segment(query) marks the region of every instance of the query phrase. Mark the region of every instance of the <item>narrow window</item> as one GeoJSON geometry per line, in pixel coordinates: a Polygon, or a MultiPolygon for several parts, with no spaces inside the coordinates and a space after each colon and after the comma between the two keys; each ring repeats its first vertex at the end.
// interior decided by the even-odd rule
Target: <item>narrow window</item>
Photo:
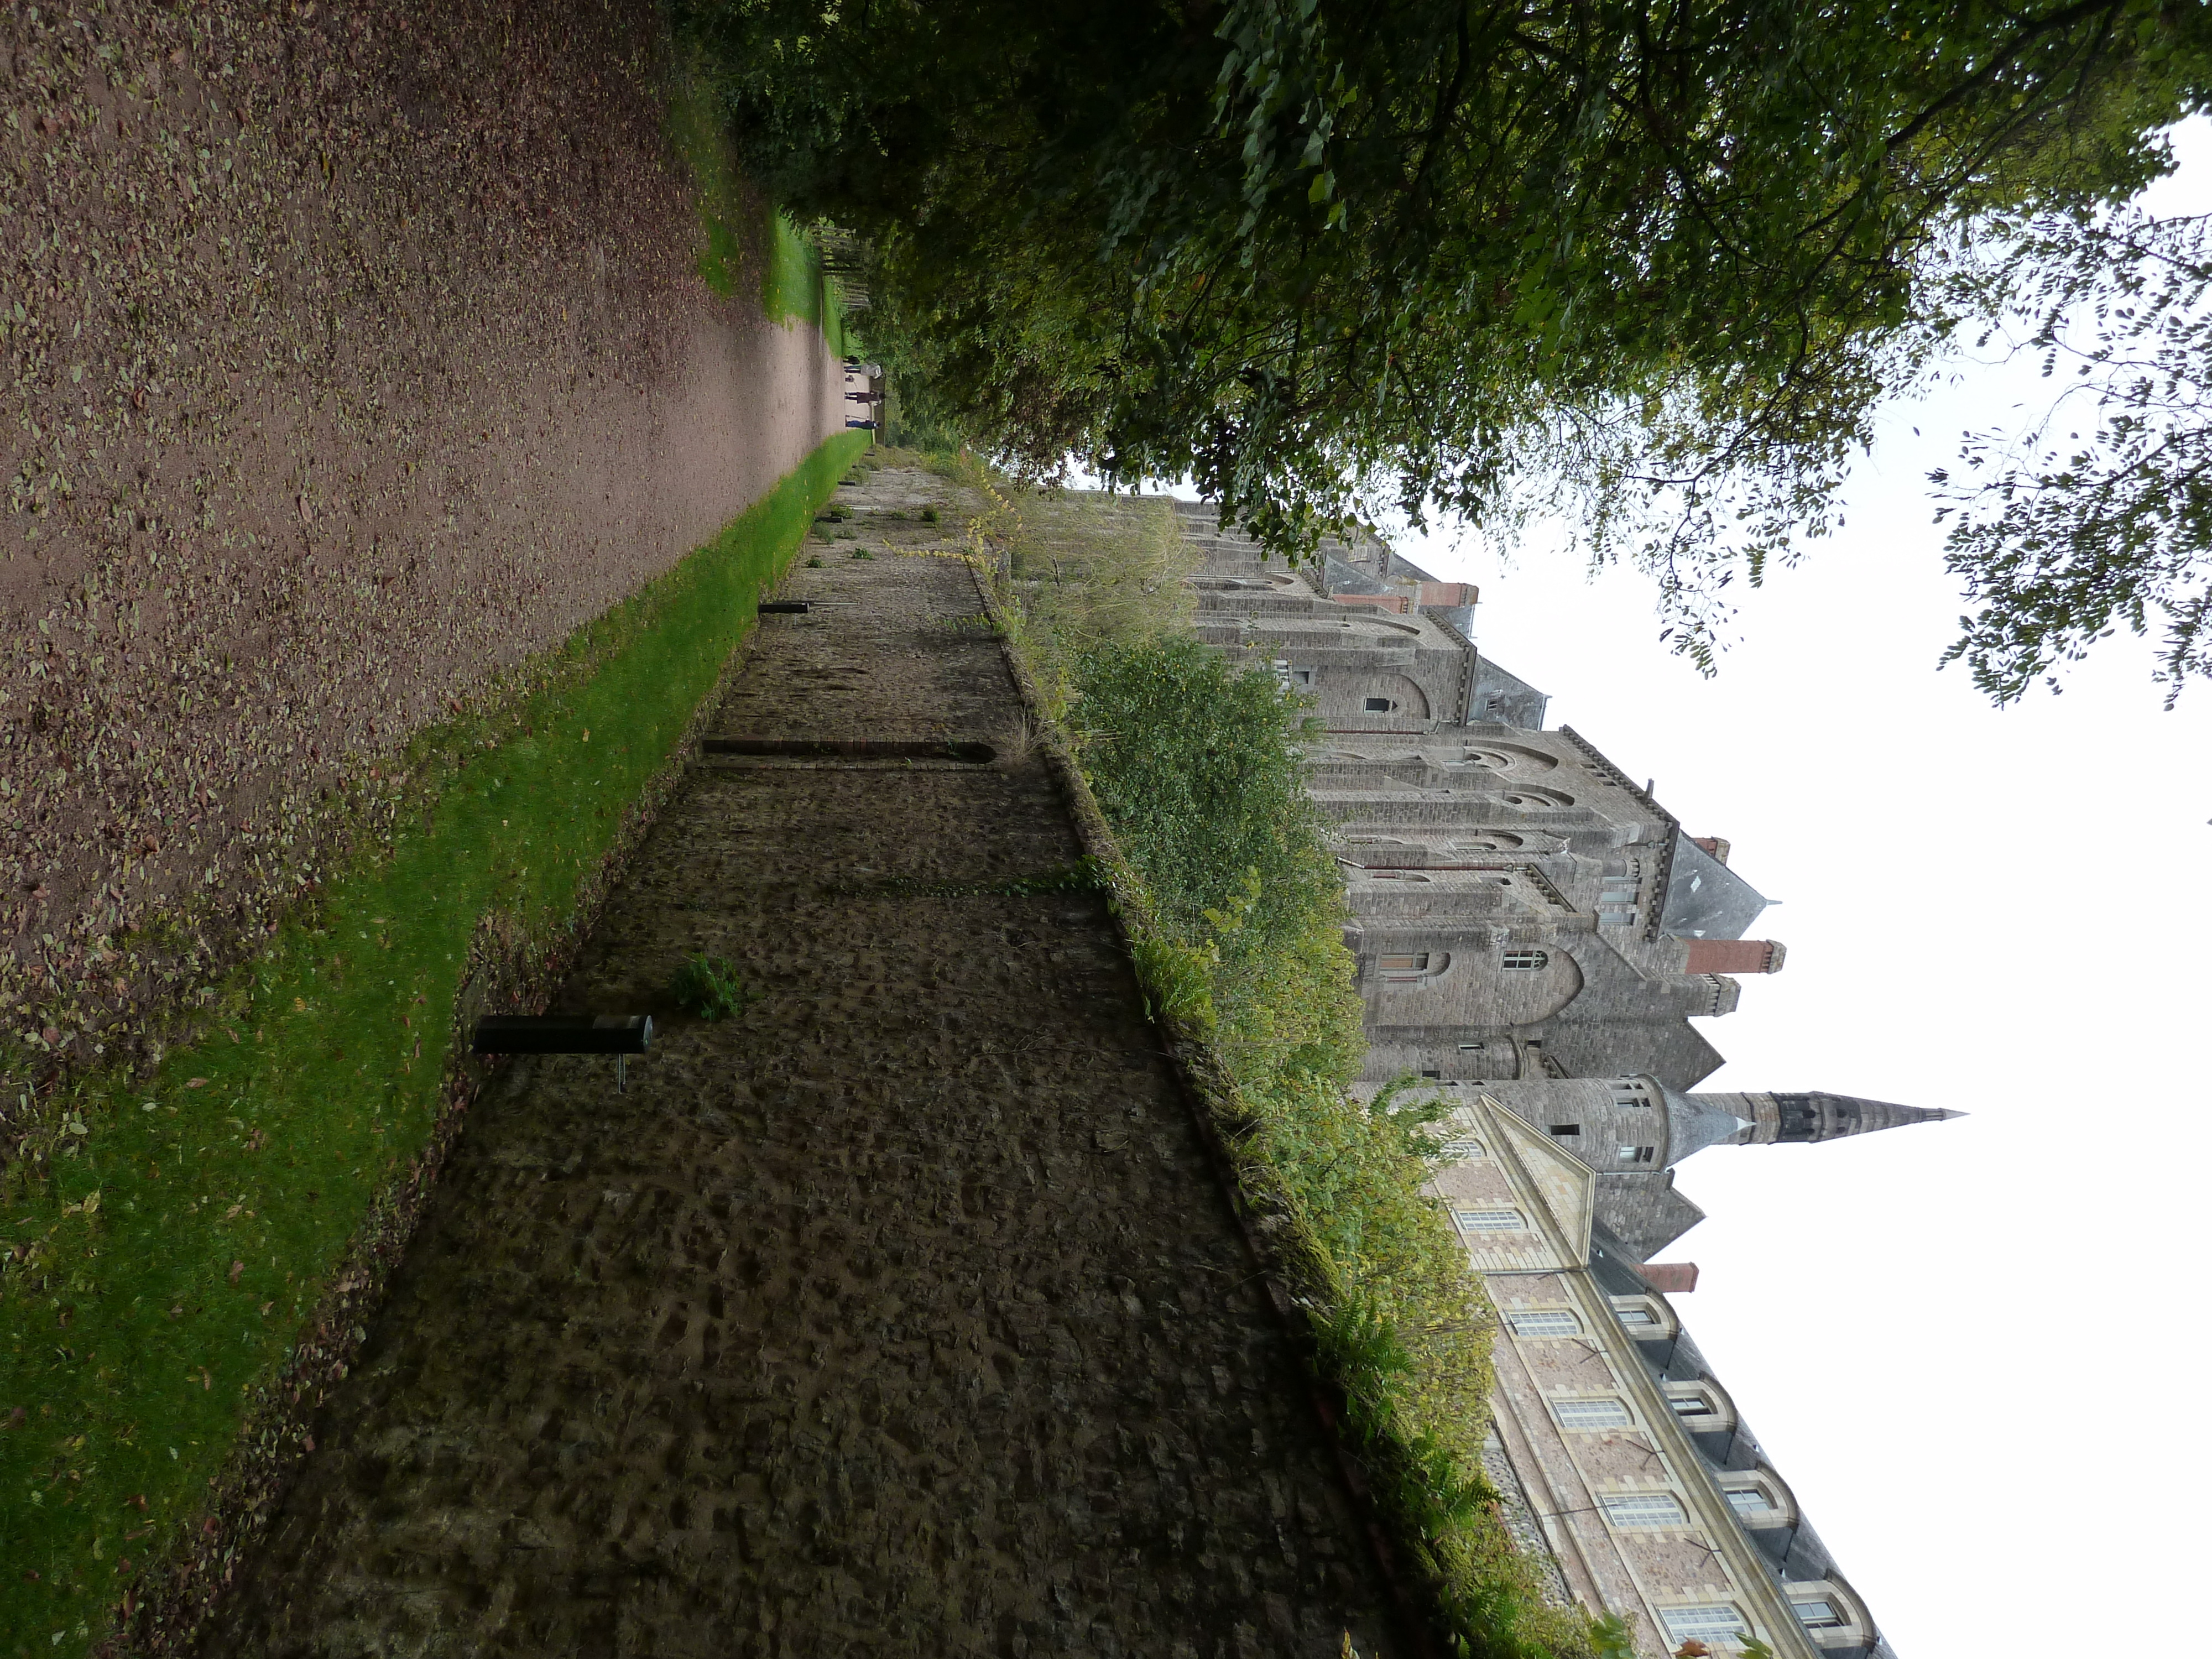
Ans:
{"type": "Polygon", "coordinates": [[[1293,682],[1302,686],[1310,687],[1314,684],[1315,671],[1310,668],[1295,668],[1291,671],[1293,682]]]}
{"type": "Polygon", "coordinates": [[[1479,1041],[1473,1042],[1462,1042],[1457,1045],[1459,1052],[1483,1052],[1486,1045],[1479,1041]]]}
{"type": "Polygon", "coordinates": [[[1419,1074],[1424,1079],[1437,1080],[1441,1080],[1443,1075],[1441,1070],[1422,1070],[1419,1074]]]}
{"type": "Polygon", "coordinates": [[[1563,1427],[1581,1429],[1628,1426],[1633,1420],[1626,1404],[1617,1399],[1604,1398],[1554,1401],[1555,1412],[1563,1427]]]}
{"type": "Polygon", "coordinates": [[[1793,1608],[1805,1627],[1813,1629],[1841,1628],[1848,1622],[1831,1601],[1823,1597],[1792,1601],[1793,1608]]]}
{"type": "Polygon", "coordinates": [[[1639,1164],[1650,1164],[1655,1160],[1656,1150],[1653,1146],[1620,1146],[1618,1150],[1619,1160],[1623,1163],[1639,1164]]]}
{"type": "Polygon", "coordinates": [[[1579,1136],[1581,1130],[1578,1123],[1566,1123],[1549,1125],[1549,1133],[1556,1137],[1579,1136]]]}
{"type": "Polygon", "coordinates": [[[1378,967],[1386,980],[1411,980],[1431,977],[1442,973],[1449,965],[1449,953],[1407,952],[1382,954],[1378,959],[1378,967]]]}
{"type": "Polygon", "coordinates": [[[1386,714],[1393,711],[1395,706],[1389,698],[1370,696],[1364,699],[1364,712],[1386,714]]]}
{"type": "Polygon", "coordinates": [[[1513,971],[1540,971],[1547,967],[1548,961],[1547,954],[1542,951],[1525,950],[1507,951],[1501,960],[1504,969],[1513,971]]]}
{"type": "Polygon", "coordinates": [[[1540,1310],[1530,1311],[1516,1311],[1507,1316],[1514,1334],[1522,1337],[1572,1336],[1581,1334],[1583,1328],[1580,1320],[1572,1311],[1565,1310],[1540,1310]]]}
{"type": "Polygon", "coordinates": [[[1619,1527],[1680,1527],[1686,1523],[1686,1513],[1674,1494],[1664,1492],[1643,1492],[1606,1496],[1601,1500],[1607,1519],[1619,1527]]]}
{"type": "Polygon", "coordinates": [[[1477,1231],[1514,1231],[1525,1230],[1526,1223],[1522,1212],[1514,1208],[1486,1208],[1455,1211],[1455,1215],[1462,1229],[1477,1231]]]}
{"type": "Polygon", "coordinates": [[[1670,1642],[1685,1643],[1693,1638],[1732,1640],[1749,1633],[1741,1613],[1733,1605],[1695,1605],[1660,1609],[1660,1617],[1666,1626],[1670,1642]]]}

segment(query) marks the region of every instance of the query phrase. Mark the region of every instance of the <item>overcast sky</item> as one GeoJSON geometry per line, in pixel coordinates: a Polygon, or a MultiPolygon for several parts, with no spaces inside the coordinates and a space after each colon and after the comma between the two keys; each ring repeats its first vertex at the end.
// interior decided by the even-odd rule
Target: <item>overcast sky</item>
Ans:
{"type": "MultiPolygon", "coordinates": [[[[1729,838],[1734,867],[1779,904],[1753,932],[1789,945],[1784,973],[1747,981],[1738,1012],[1700,1025],[1729,1061],[1705,1089],[1826,1089],[1972,1115],[1817,1147],[1713,1148],[1684,1164],[1678,1184],[1711,1216],[1667,1254],[1702,1266],[1700,1287],[1678,1305],[1723,1383],[1904,1659],[1958,1659],[2116,1643],[2132,1654],[2205,1652],[2201,1586],[2212,1456],[2198,1425],[2206,1398],[2201,1311],[2184,1292],[2207,1154],[2208,947],[2212,942],[2212,683],[2195,685],[2166,714],[2148,643],[2116,638],[2066,675],[2063,694],[1994,710],[1959,667],[1936,671],[1963,605],[1943,568],[1923,474],[1956,460],[1958,434],[2045,395],[2032,369],[1975,369],[1938,398],[1896,411],[1851,487],[1848,526],[1742,602],[1740,641],[1707,681],[1658,643],[1651,586],[1631,571],[1587,580],[1576,562],[1438,537],[1395,539],[1437,576],[1479,582],[1478,647],[1551,696],[1550,725],[1572,724],[1698,833],[1729,838]]],[[[2181,173],[2153,198],[2161,212],[2212,208],[2212,143],[2189,130],[2181,173]]]]}

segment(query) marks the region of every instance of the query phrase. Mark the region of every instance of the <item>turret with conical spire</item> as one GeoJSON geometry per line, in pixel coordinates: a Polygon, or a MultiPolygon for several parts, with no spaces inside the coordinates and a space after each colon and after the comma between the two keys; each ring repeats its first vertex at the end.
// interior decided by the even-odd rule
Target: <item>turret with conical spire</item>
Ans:
{"type": "Polygon", "coordinates": [[[1948,1109],[1924,1109],[1818,1091],[1801,1093],[1763,1092],[1675,1095],[1668,1093],[1670,1115],[1681,1124],[1697,1126],[1687,1133],[1679,1127],[1671,1144],[1674,1160],[1698,1148],[1729,1139],[1739,1145],[1820,1142],[1910,1124],[1953,1120],[1966,1115],[1948,1109]],[[1723,1117],[1734,1119],[1739,1127],[1731,1134],[1711,1133],[1723,1117]]]}

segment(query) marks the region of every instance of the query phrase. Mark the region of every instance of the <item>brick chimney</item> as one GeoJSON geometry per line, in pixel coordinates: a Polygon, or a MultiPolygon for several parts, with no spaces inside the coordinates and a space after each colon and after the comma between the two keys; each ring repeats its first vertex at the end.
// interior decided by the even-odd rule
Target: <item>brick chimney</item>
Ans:
{"type": "Polygon", "coordinates": [[[1641,1267],[1641,1273],[1655,1290],[1670,1295],[1688,1293],[1696,1288],[1699,1271],[1696,1263],[1650,1263],[1641,1267]]]}
{"type": "Polygon", "coordinates": [[[1786,957],[1785,946],[1778,942],[1763,940],[1689,939],[1686,972],[1692,975],[1722,975],[1772,974],[1781,970],[1786,957]]]}
{"type": "Polygon", "coordinates": [[[1380,594],[1336,592],[1327,596],[1334,602],[1350,606],[1372,608],[1396,614],[1407,614],[1413,601],[1405,594],[1380,594]]]}
{"type": "Polygon", "coordinates": [[[1732,844],[1723,837],[1691,837],[1692,842],[1724,866],[1728,865],[1732,844]]]}
{"type": "Polygon", "coordinates": [[[1461,582],[1425,581],[1419,585],[1419,604],[1422,606],[1455,607],[1471,606],[1477,602],[1478,589],[1474,584],[1461,582]]]}

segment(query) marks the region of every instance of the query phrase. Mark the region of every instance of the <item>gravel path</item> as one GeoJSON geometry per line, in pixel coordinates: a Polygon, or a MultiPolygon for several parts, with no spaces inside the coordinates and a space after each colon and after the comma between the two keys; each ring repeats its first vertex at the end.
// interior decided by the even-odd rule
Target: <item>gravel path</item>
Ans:
{"type": "MultiPolygon", "coordinates": [[[[619,1097],[605,1060],[526,1060],[477,1111],[356,1368],[315,1428],[316,1451],[217,1620],[215,1655],[1338,1656],[1348,1630],[1362,1655],[1400,1651],[1378,1613],[1385,1599],[1307,1396],[1098,896],[981,890],[1066,865],[1080,848],[1042,759],[1006,747],[995,765],[708,759],[664,813],[562,999],[572,1010],[653,1010],[664,1031],[619,1097]],[[732,957],[759,998],[735,1021],[702,1025],[658,1000],[677,963],[702,948],[732,957]]],[[[1019,703],[964,565],[918,556],[855,560],[841,543],[786,590],[824,603],[805,617],[769,618],[717,723],[726,737],[1009,741],[1019,703]]]]}
{"type": "Polygon", "coordinates": [[[0,994],[10,1044],[75,1054],[256,925],[327,838],[329,800],[484,679],[562,637],[706,539],[843,421],[837,374],[815,333],[769,325],[753,302],[716,300],[695,272],[700,222],[662,135],[661,21],[652,0],[459,0],[161,6],[52,1],[0,17],[0,427],[12,452],[0,591],[0,994]],[[129,956],[112,948],[134,927],[179,925],[129,956]]]}

